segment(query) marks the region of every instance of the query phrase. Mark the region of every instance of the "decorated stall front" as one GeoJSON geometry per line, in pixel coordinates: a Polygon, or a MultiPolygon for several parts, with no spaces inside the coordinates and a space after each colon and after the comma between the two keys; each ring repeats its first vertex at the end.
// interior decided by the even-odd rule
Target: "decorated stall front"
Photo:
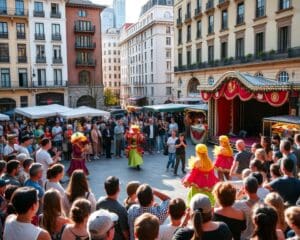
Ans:
{"type": "Polygon", "coordinates": [[[153,105],[146,106],[143,108],[147,111],[152,112],[167,112],[171,113],[176,112],[183,112],[185,109],[186,108],[190,106],[191,105],[185,104],[178,104],[168,103],[170,104],[153,105]]]}
{"type": "Polygon", "coordinates": [[[226,72],[219,80],[212,84],[201,85],[201,96],[203,100],[209,103],[209,125],[211,130],[211,138],[215,139],[220,135],[230,135],[232,142],[241,137],[246,140],[246,144],[250,144],[258,140],[257,137],[261,134],[263,118],[276,115],[288,115],[295,106],[289,100],[294,98],[298,99],[299,85],[293,85],[287,82],[280,82],[262,77],[256,77],[246,73],[234,72],[226,72]]]}
{"type": "Polygon", "coordinates": [[[185,110],[185,120],[186,128],[187,132],[190,137],[193,144],[203,143],[207,140],[208,128],[207,119],[208,105],[206,104],[199,104],[201,105],[196,105],[188,107],[185,110]]]}

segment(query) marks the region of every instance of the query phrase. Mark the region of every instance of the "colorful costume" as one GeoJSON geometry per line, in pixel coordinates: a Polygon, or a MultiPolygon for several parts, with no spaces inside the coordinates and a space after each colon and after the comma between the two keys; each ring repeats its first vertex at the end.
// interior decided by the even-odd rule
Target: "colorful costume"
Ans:
{"type": "Polygon", "coordinates": [[[129,132],[126,133],[125,136],[127,140],[128,144],[128,146],[126,149],[126,154],[128,158],[128,165],[131,167],[137,167],[139,170],[140,165],[143,164],[143,160],[142,156],[143,154],[143,150],[140,146],[140,145],[144,140],[144,136],[140,133],[140,129],[139,126],[136,125],[132,125],[129,132]]]}
{"type": "Polygon", "coordinates": [[[234,159],[233,156],[233,151],[230,145],[230,142],[228,137],[223,135],[219,137],[220,145],[215,147],[214,152],[216,159],[215,164],[215,168],[219,171],[223,172],[227,172],[229,173],[234,159]]]}
{"type": "Polygon", "coordinates": [[[189,204],[191,199],[195,194],[200,193],[206,194],[210,199],[211,203],[214,204],[215,202],[212,194],[211,193],[213,186],[218,182],[218,178],[215,176],[213,163],[211,161],[208,156],[208,151],[206,145],[202,144],[198,144],[195,149],[197,157],[192,156],[189,160],[189,167],[191,170],[183,179],[182,181],[185,186],[190,188],[188,195],[187,203],[189,204]]]}
{"type": "Polygon", "coordinates": [[[70,166],[66,173],[70,176],[71,176],[74,170],[75,171],[77,169],[82,169],[87,176],[89,174],[88,170],[85,165],[85,157],[86,147],[88,143],[86,136],[79,132],[75,132],[71,137],[72,149],[72,157],[70,166]]]}

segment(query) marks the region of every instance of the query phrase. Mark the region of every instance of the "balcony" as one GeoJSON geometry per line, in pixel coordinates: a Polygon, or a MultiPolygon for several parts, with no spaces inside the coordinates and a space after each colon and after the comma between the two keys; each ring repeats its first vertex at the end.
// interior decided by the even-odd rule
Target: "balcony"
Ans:
{"type": "Polygon", "coordinates": [[[11,18],[27,18],[28,16],[28,11],[27,9],[19,8],[0,8],[0,16],[2,17],[6,17],[4,16],[11,18]]]}
{"type": "Polygon", "coordinates": [[[1,32],[0,34],[0,38],[4,39],[8,39],[8,32],[1,32]]]}
{"type": "Polygon", "coordinates": [[[51,18],[61,18],[61,14],[58,10],[57,12],[51,12],[50,15],[51,18]]]}
{"type": "Polygon", "coordinates": [[[55,41],[61,41],[61,34],[52,34],[52,40],[55,41]]]}
{"type": "Polygon", "coordinates": [[[217,4],[218,8],[223,9],[228,7],[230,3],[230,0],[219,0],[218,5],[217,4]]]}
{"type": "Polygon", "coordinates": [[[206,12],[209,12],[214,10],[214,1],[213,0],[209,0],[206,4],[206,12]]]}
{"type": "Polygon", "coordinates": [[[75,25],[74,28],[74,32],[77,33],[89,33],[94,34],[95,32],[95,26],[83,27],[84,26],[75,25]]]}
{"type": "Polygon", "coordinates": [[[202,17],[203,13],[202,15],[202,8],[201,7],[197,7],[194,11],[194,18],[198,18],[202,17]]]}
{"type": "Polygon", "coordinates": [[[192,20],[191,17],[191,13],[190,12],[186,14],[185,15],[185,23],[190,22],[192,20]]]}
{"type": "Polygon", "coordinates": [[[26,35],[25,32],[17,32],[17,39],[26,39],[26,35]]]}
{"type": "Polygon", "coordinates": [[[179,27],[182,25],[182,19],[181,18],[177,18],[176,23],[178,28],[179,27]]]}
{"type": "Polygon", "coordinates": [[[92,50],[96,48],[96,43],[92,43],[86,44],[75,43],[75,49],[81,49],[92,50]]]}
{"type": "Polygon", "coordinates": [[[33,14],[33,16],[36,17],[45,17],[45,12],[43,11],[35,11],[34,9],[33,14]]]}
{"type": "Polygon", "coordinates": [[[11,84],[10,80],[1,80],[0,83],[0,89],[3,88],[11,88],[11,84]]]}
{"type": "Polygon", "coordinates": [[[10,57],[8,56],[0,56],[0,63],[9,63],[10,59],[10,57]]]}
{"type": "Polygon", "coordinates": [[[36,32],[35,36],[35,40],[45,40],[45,34],[41,33],[37,34],[36,32]]]}
{"type": "Polygon", "coordinates": [[[81,59],[77,59],[76,62],[76,67],[95,67],[96,65],[96,61],[93,59],[85,60],[81,59]]]}
{"type": "Polygon", "coordinates": [[[261,18],[265,16],[265,7],[263,6],[256,8],[256,18],[261,18]]]}
{"type": "Polygon", "coordinates": [[[62,58],[63,57],[53,57],[52,62],[54,64],[62,64],[63,63],[62,58]]]}
{"type": "Polygon", "coordinates": [[[27,63],[27,56],[18,56],[18,63],[27,63]]]}
{"type": "Polygon", "coordinates": [[[46,57],[44,56],[37,56],[36,59],[36,63],[46,63],[46,57]]]}
{"type": "Polygon", "coordinates": [[[37,88],[58,88],[67,87],[67,81],[59,80],[49,81],[41,80],[37,80],[32,82],[32,87],[37,88]]]}
{"type": "Polygon", "coordinates": [[[237,15],[236,21],[236,25],[240,25],[244,24],[244,15],[237,15]]]}

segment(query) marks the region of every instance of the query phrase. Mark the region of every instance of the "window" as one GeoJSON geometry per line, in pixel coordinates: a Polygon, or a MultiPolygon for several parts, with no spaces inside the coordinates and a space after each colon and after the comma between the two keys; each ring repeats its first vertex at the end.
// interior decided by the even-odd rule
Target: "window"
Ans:
{"type": "Polygon", "coordinates": [[[37,71],[37,75],[38,83],[37,81],[38,86],[46,86],[46,70],[44,69],[38,69],[37,71]]]}
{"type": "Polygon", "coordinates": [[[166,67],[169,72],[171,69],[171,62],[170,61],[166,61],[166,67]]]}
{"type": "Polygon", "coordinates": [[[280,27],[278,30],[278,51],[281,52],[287,52],[287,51],[291,44],[291,39],[290,34],[291,36],[290,26],[283,26],[285,27],[280,27]]]}
{"type": "Polygon", "coordinates": [[[178,66],[182,66],[182,52],[178,52],[178,66]]]}
{"type": "Polygon", "coordinates": [[[80,30],[83,31],[91,31],[93,30],[92,26],[92,22],[90,21],[76,21],[75,26],[75,28],[80,30]]]}
{"type": "Polygon", "coordinates": [[[18,62],[27,62],[26,51],[26,45],[24,44],[19,44],[17,45],[18,55],[18,62]]]}
{"type": "Polygon", "coordinates": [[[52,34],[55,35],[60,35],[60,24],[52,24],[52,34]]]}
{"type": "Polygon", "coordinates": [[[190,42],[191,40],[191,25],[188,25],[187,28],[187,42],[190,42]]]}
{"type": "Polygon", "coordinates": [[[55,17],[53,16],[57,17],[61,17],[58,15],[60,14],[59,11],[59,4],[55,3],[51,3],[51,17],[55,17]]]}
{"type": "Polygon", "coordinates": [[[201,63],[202,62],[202,58],[201,54],[202,56],[202,51],[201,46],[197,46],[196,53],[196,59],[197,63],[201,63]]]}
{"type": "MultiPolygon", "coordinates": [[[[168,26],[166,28],[166,33],[169,34],[171,33],[171,28],[172,27],[168,26]]],[[[145,41],[145,43],[146,43],[146,42],[145,41]]]]}
{"type": "Polygon", "coordinates": [[[178,29],[178,45],[182,44],[182,29],[180,29],[182,28],[178,29]]]}
{"type": "Polygon", "coordinates": [[[291,7],[291,0],[279,0],[279,10],[287,9],[291,7]]]}
{"type": "Polygon", "coordinates": [[[171,50],[167,49],[169,50],[166,50],[166,58],[171,58],[171,50]]]}
{"type": "Polygon", "coordinates": [[[209,47],[208,45],[208,62],[210,63],[214,61],[214,45],[210,45],[209,47]]]}
{"type": "Polygon", "coordinates": [[[256,0],[256,18],[262,17],[265,16],[265,0],[256,0]]]}
{"type": "Polygon", "coordinates": [[[38,40],[43,40],[45,39],[44,30],[44,24],[42,23],[35,23],[35,39],[38,40]]]}
{"type": "Polygon", "coordinates": [[[6,22],[0,22],[0,38],[8,38],[8,27],[6,22]]]}
{"type": "Polygon", "coordinates": [[[36,48],[36,58],[37,60],[35,61],[40,62],[44,62],[46,61],[45,50],[45,46],[43,45],[37,45],[36,48]]]}
{"type": "Polygon", "coordinates": [[[24,0],[15,0],[15,9],[16,7],[15,12],[15,14],[21,16],[25,15],[24,14],[24,0]]]}
{"type": "Polygon", "coordinates": [[[208,34],[212,34],[214,31],[214,17],[215,16],[211,15],[209,16],[208,17],[208,34]]]}
{"type": "Polygon", "coordinates": [[[237,7],[237,22],[236,20],[237,25],[245,23],[244,22],[244,3],[242,2],[243,3],[239,3],[237,7]]]}
{"type": "Polygon", "coordinates": [[[202,36],[202,30],[201,21],[197,21],[197,39],[201,38],[202,36]]]}
{"type": "Polygon", "coordinates": [[[172,93],[172,88],[170,87],[166,87],[166,95],[171,95],[172,93]]]}
{"type": "Polygon", "coordinates": [[[187,4],[186,13],[186,17],[187,19],[191,17],[191,4],[189,1],[187,4]]]}
{"type": "Polygon", "coordinates": [[[187,57],[186,62],[189,67],[191,64],[191,48],[188,48],[187,50],[186,59],[187,57]]]}
{"type": "Polygon", "coordinates": [[[151,96],[154,96],[154,87],[151,87],[151,96]]]}
{"type": "Polygon", "coordinates": [[[257,56],[264,52],[264,32],[259,32],[261,33],[256,33],[255,38],[255,53],[257,56]]]}
{"type": "Polygon", "coordinates": [[[197,5],[197,9],[200,9],[202,6],[202,0],[198,0],[196,1],[197,5]]]}
{"type": "Polygon", "coordinates": [[[222,42],[221,45],[221,59],[223,60],[227,58],[227,54],[228,44],[227,42],[222,42]]]}
{"type": "Polygon", "coordinates": [[[240,38],[236,39],[236,58],[239,58],[244,57],[244,38],[240,38]]]}
{"type": "Polygon", "coordinates": [[[0,43],[0,62],[9,62],[9,45],[6,43],[0,43]]]}
{"type": "Polygon", "coordinates": [[[43,2],[34,2],[34,11],[37,12],[43,12],[43,2]]]}
{"type": "Polygon", "coordinates": [[[166,45],[171,45],[171,37],[166,37],[166,45]]]}
{"type": "Polygon", "coordinates": [[[61,59],[61,46],[53,46],[53,58],[56,59],[61,59]]]}
{"type": "Polygon", "coordinates": [[[9,68],[2,68],[1,71],[1,87],[9,87],[11,86],[10,77],[10,72],[9,68]]]}
{"type": "Polygon", "coordinates": [[[87,16],[86,11],[81,9],[81,10],[78,11],[78,16],[81,17],[86,17],[87,16]]]}
{"type": "Polygon", "coordinates": [[[181,22],[182,18],[182,9],[180,7],[178,10],[178,18],[181,22]]]}
{"type": "Polygon", "coordinates": [[[2,13],[6,14],[7,12],[7,7],[6,0],[0,0],[0,13],[2,13]]]}
{"type": "Polygon", "coordinates": [[[18,73],[19,85],[21,87],[28,87],[28,81],[27,70],[26,68],[22,69],[24,68],[20,69],[18,69],[18,73]]]}
{"type": "Polygon", "coordinates": [[[54,85],[62,85],[62,70],[60,69],[54,69],[53,72],[54,78],[53,76],[54,81],[54,85]]]}
{"type": "Polygon", "coordinates": [[[28,107],[28,96],[20,96],[20,99],[21,107],[28,107]]]}
{"type": "Polygon", "coordinates": [[[288,82],[289,80],[289,74],[285,71],[281,71],[278,75],[278,81],[281,82],[288,82]]]}
{"type": "Polygon", "coordinates": [[[221,25],[221,30],[225,30],[228,29],[228,14],[227,10],[223,10],[222,13],[222,18],[221,22],[222,20],[221,25]]]}
{"type": "Polygon", "coordinates": [[[18,23],[16,24],[17,38],[20,39],[25,39],[25,24],[23,23],[18,23]]]}

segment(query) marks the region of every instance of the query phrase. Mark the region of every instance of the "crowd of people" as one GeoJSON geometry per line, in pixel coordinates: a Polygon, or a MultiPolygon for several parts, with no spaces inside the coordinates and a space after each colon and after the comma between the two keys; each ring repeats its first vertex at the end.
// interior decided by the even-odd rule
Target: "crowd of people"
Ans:
{"type": "Polygon", "coordinates": [[[186,168],[186,152],[187,142],[180,126],[174,118],[164,120],[151,117],[146,119],[130,118],[104,120],[100,119],[94,122],[84,122],[62,123],[58,118],[52,125],[25,122],[0,124],[0,229],[0,239],[9,240],[49,240],[125,240],[129,239],[152,240],[158,239],[165,240],[205,240],[226,239],[279,240],[284,239],[295,240],[300,239],[300,181],[298,177],[300,162],[300,134],[296,134],[294,138],[282,139],[277,135],[270,137],[262,136],[260,143],[252,144],[251,151],[247,151],[244,141],[240,139],[235,142],[236,154],[227,136],[220,136],[219,145],[214,148],[214,161],[210,159],[207,146],[199,143],[195,148],[195,156],[191,156],[188,162],[188,172],[186,168]],[[87,176],[89,172],[84,163],[102,158],[121,158],[127,155],[129,166],[139,169],[143,162],[143,155],[145,151],[151,154],[163,153],[168,156],[166,171],[172,170],[176,177],[181,162],[182,184],[190,190],[186,200],[177,197],[172,198],[149,184],[136,181],[128,182],[125,189],[117,175],[108,177],[103,184],[106,195],[97,199],[89,186],[87,176]],[[65,172],[70,176],[65,188],[63,181],[65,172]],[[120,191],[128,192],[125,200],[120,199],[120,191]],[[70,165],[67,171],[61,162],[63,158],[70,165]]]}

